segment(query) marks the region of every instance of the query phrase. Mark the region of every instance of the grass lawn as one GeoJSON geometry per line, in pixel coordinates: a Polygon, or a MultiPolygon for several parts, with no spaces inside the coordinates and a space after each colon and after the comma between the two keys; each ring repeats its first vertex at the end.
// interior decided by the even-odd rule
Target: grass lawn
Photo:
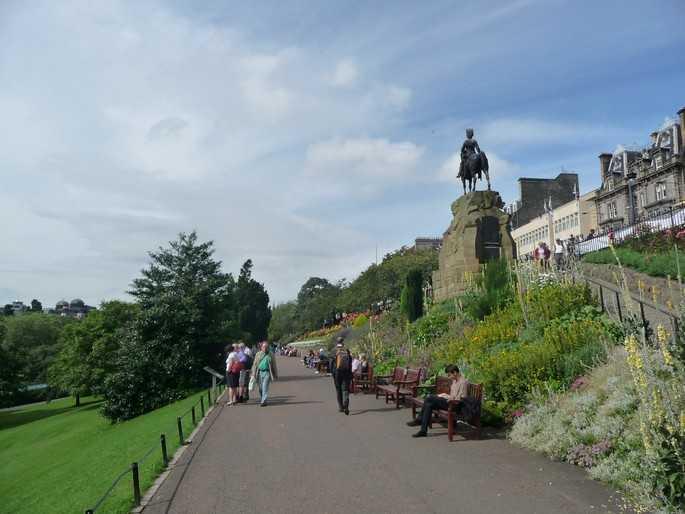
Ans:
{"type": "MultiPolygon", "coordinates": [[[[0,509],[2,513],[81,513],[92,507],[117,476],[154,446],[155,450],[140,468],[142,492],[150,486],[162,468],[159,436],[165,432],[170,458],[179,445],[175,419],[203,396],[207,400],[205,391],[129,421],[113,425],[99,415],[100,400],[86,397],[79,408],[74,408],[72,399],[55,400],[48,405],[38,405],[15,411],[0,412],[0,509]]],[[[129,472],[97,512],[127,513],[132,505],[132,484],[129,472]]],[[[184,417],[184,436],[188,436],[192,430],[192,422],[189,415],[184,417]]],[[[199,421],[200,410],[198,405],[196,412],[199,421]]]]}
{"type": "Polygon", "coordinates": [[[678,251],[678,257],[676,260],[676,253],[673,249],[666,252],[654,253],[641,252],[630,248],[620,247],[615,248],[616,257],[610,248],[590,253],[584,256],[583,260],[589,263],[598,264],[617,264],[616,255],[622,265],[653,276],[659,276],[663,277],[670,276],[675,279],[678,274],[678,264],[679,262],[681,274],[685,272],[685,256],[682,251],[678,251]]]}

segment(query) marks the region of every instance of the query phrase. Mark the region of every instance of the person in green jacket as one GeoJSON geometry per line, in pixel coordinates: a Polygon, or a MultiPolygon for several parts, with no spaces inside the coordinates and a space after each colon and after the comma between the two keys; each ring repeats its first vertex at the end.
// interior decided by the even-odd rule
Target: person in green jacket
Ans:
{"type": "Polygon", "coordinates": [[[267,401],[269,386],[272,380],[278,379],[278,375],[275,357],[270,350],[268,342],[262,342],[260,350],[255,357],[252,368],[251,373],[257,382],[260,394],[260,405],[265,407],[267,401]]]}

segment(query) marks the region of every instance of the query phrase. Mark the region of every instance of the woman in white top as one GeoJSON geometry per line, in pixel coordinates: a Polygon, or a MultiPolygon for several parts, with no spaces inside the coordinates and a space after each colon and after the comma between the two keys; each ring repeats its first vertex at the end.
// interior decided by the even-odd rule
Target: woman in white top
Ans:
{"type": "Polygon", "coordinates": [[[227,387],[228,389],[228,400],[227,405],[230,406],[236,404],[239,383],[240,367],[240,363],[237,350],[237,344],[228,345],[231,350],[228,354],[226,361],[227,387]]]}

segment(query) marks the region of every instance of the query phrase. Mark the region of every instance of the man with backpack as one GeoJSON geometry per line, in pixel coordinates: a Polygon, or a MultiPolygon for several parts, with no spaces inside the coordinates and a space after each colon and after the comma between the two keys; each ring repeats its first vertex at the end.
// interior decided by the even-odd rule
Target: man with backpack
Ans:
{"type": "Polygon", "coordinates": [[[342,337],[338,337],[336,347],[336,352],[335,357],[332,361],[332,373],[336,389],[339,412],[343,412],[349,416],[349,401],[350,389],[352,378],[352,358],[349,350],[344,347],[344,342],[342,337]]]}

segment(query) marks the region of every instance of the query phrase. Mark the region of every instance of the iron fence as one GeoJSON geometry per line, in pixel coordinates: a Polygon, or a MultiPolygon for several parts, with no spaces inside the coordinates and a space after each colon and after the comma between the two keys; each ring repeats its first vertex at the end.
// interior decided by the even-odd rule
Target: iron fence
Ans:
{"type": "MultiPolygon", "coordinates": [[[[104,494],[96,501],[92,507],[85,510],[85,514],[95,514],[111,495],[119,483],[131,473],[132,497],[135,507],[140,506],[142,499],[142,494],[140,482],[140,465],[153,455],[159,451],[162,459],[163,468],[168,468],[169,462],[166,433],[161,433],[159,442],[150,447],[141,458],[134,462],[117,476],[104,494]]],[[[180,447],[187,444],[183,428],[183,419],[189,415],[193,427],[208,414],[211,406],[217,403],[224,391],[225,385],[222,379],[215,388],[209,387],[206,392],[207,403],[205,409],[205,397],[204,392],[192,406],[176,418],[176,427],[178,434],[180,447]],[[200,416],[198,420],[196,409],[198,406],[200,416]]]]}
{"type": "Polygon", "coordinates": [[[662,212],[638,218],[633,224],[621,227],[615,230],[607,231],[590,239],[580,242],[575,243],[574,248],[574,253],[579,256],[610,247],[610,240],[613,239],[613,244],[619,244],[627,239],[635,237],[647,231],[655,232],[685,225],[685,207],[678,208],[669,208],[662,212]]]}
{"type": "Polygon", "coordinates": [[[637,306],[638,312],[634,312],[627,303],[626,293],[619,287],[599,279],[583,277],[583,281],[597,292],[599,302],[602,312],[606,312],[615,316],[622,322],[630,315],[635,315],[644,328],[661,323],[667,323],[671,325],[675,335],[680,329],[680,318],[678,314],[665,307],[632,293],[627,293],[631,302],[637,306]]]}

